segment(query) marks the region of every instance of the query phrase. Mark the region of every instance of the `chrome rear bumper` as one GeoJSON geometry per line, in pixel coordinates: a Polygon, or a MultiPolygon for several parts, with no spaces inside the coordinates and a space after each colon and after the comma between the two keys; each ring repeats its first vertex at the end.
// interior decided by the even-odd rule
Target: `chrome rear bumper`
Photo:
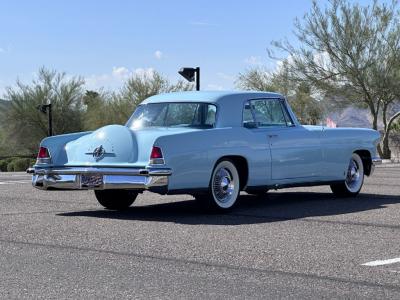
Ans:
{"type": "Polygon", "coordinates": [[[32,185],[37,188],[42,190],[55,189],[81,190],[94,189],[102,190],[107,189],[123,189],[144,190],[148,189],[154,191],[163,193],[166,192],[168,184],[168,177],[172,174],[172,170],[168,168],[157,167],[137,168],[119,168],[75,167],[48,168],[29,168],[26,172],[32,174],[32,185]],[[82,175],[87,176],[94,176],[100,180],[86,184],[82,180],[82,175]]]}

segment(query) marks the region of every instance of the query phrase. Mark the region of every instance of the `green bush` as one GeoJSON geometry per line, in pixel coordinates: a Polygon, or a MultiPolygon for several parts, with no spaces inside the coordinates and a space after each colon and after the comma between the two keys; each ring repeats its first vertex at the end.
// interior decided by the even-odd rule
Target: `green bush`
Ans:
{"type": "Polygon", "coordinates": [[[7,170],[8,160],[4,159],[2,160],[0,160],[0,171],[2,172],[6,172],[7,170]]]}
{"type": "Polygon", "coordinates": [[[15,172],[24,171],[35,163],[35,160],[28,158],[7,158],[9,159],[0,160],[0,170],[4,172],[15,172]]]}
{"type": "Polygon", "coordinates": [[[14,161],[12,161],[8,163],[7,166],[7,172],[13,172],[14,170],[14,161]]]}
{"type": "Polygon", "coordinates": [[[27,167],[28,169],[31,163],[31,159],[27,158],[19,158],[14,160],[13,161],[13,171],[15,172],[22,171],[26,171],[27,167]]]}

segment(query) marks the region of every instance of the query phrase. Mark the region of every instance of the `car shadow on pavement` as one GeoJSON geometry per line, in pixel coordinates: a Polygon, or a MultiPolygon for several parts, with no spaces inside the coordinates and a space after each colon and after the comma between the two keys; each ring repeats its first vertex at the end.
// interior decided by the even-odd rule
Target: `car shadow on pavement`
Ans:
{"type": "Polygon", "coordinates": [[[278,193],[270,193],[263,196],[242,195],[238,204],[233,210],[225,214],[211,213],[201,208],[196,201],[190,199],[177,202],[173,202],[157,204],[153,204],[145,206],[133,206],[124,211],[112,211],[103,209],[97,210],[90,210],[59,213],[58,216],[71,217],[88,217],[108,219],[131,220],[162,222],[169,222],[193,225],[233,225],[252,224],[274,222],[314,217],[332,216],[366,211],[384,208],[387,205],[400,203],[400,196],[390,195],[361,194],[354,198],[335,198],[331,193],[299,192],[280,192],[278,193]]]}

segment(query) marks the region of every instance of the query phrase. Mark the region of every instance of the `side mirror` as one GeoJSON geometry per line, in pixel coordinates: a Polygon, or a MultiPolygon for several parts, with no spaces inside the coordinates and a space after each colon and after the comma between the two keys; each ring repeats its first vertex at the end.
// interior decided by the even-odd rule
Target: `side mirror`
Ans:
{"type": "Polygon", "coordinates": [[[258,123],[253,121],[247,121],[249,122],[244,122],[243,126],[246,128],[252,129],[257,128],[258,128],[258,123]]]}

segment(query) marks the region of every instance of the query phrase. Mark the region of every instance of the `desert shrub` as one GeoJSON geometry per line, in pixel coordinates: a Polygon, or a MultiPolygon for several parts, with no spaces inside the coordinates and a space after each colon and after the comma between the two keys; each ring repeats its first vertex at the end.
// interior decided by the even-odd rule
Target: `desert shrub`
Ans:
{"type": "Polygon", "coordinates": [[[1,171],[14,172],[24,171],[35,163],[35,160],[33,160],[29,158],[10,158],[0,161],[0,169],[1,171]]]}
{"type": "Polygon", "coordinates": [[[0,161],[0,171],[4,172],[8,171],[7,170],[8,161],[5,159],[1,160],[0,161]]]}
{"type": "Polygon", "coordinates": [[[26,171],[27,167],[28,169],[31,163],[31,159],[29,158],[18,158],[14,160],[13,161],[13,171],[15,172],[22,171],[26,171]]]}
{"type": "Polygon", "coordinates": [[[13,172],[14,170],[14,161],[12,161],[8,163],[7,166],[7,172],[13,172]]]}

